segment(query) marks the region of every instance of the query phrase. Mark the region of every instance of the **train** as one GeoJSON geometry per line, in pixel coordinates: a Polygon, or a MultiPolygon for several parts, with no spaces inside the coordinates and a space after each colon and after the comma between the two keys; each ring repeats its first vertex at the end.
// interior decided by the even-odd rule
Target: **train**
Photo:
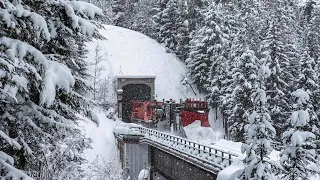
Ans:
{"type": "Polygon", "coordinates": [[[184,101],[176,102],[171,100],[167,101],[132,101],[131,118],[131,122],[141,122],[149,124],[156,124],[160,122],[166,122],[170,124],[170,125],[181,126],[185,127],[197,120],[201,121],[201,126],[206,127],[210,127],[209,120],[208,121],[209,109],[208,102],[189,98],[184,101]]]}

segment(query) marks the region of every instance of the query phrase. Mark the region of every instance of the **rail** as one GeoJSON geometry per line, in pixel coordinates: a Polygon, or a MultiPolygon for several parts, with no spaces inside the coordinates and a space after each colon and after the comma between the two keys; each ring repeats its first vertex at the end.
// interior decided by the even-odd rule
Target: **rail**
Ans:
{"type": "Polygon", "coordinates": [[[148,140],[152,142],[160,144],[169,148],[176,151],[189,156],[206,163],[217,165],[222,168],[224,168],[232,163],[232,160],[239,156],[236,153],[229,151],[216,148],[206,145],[201,144],[184,138],[166,133],[152,129],[147,128],[143,127],[130,127],[130,134],[135,135],[139,135],[148,140]]]}

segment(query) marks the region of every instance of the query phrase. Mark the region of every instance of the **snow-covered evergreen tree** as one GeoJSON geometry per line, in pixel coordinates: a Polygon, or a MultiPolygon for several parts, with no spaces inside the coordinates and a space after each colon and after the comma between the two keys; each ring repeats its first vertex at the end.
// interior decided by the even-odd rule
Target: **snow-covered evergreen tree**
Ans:
{"type": "Polygon", "coordinates": [[[230,126],[228,130],[233,140],[240,142],[244,142],[244,127],[247,123],[247,120],[250,114],[249,110],[250,111],[254,105],[250,99],[251,95],[253,92],[255,84],[257,80],[257,76],[256,76],[258,68],[257,66],[258,60],[254,52],[246,47],[239,47],[238,52],[235,52],[234,57],[232,60],[232,66],[230,69],[230,76],[232,77],[232,81],[229,87],[231,94],[229,98],[231,99],[227,105],[226,108],[231,111],[229,115],[225,119],[230,126]]]}
{"type": "Polygon", "coordinates": [[[59,178],[66,179],[71,176],[79,179],[81,175],[81,164],[84,160],[82,154],[85,148],[89,147],[89,142],[77,127],[77,113],[87,114],[90,103],[84,96],[88,86],[86,82],[86,64],[83,60],[84,50],[83,43],[93,36],[97,36],[96,26],[88,20],[102,14],[102,10],[95,6],[81,1],[55,1],[51,0],[41,1],[28,0],[22,1],[14,1],[0,0],[0,11],[0,78],[0,154],[6,154],[8,161],[0,157],[0,177],[7,179],[26,179],[22,176],[16,177],[12,171],[12,165],[37,179],[50,179],[59,178]]]}
{"type": "Polygon", "coordinates": [[[114,13],[113,22],[114,25],[117,26],[126,27],[126,1],[124,0],[113,0],[111,5],[113,13],[114,13]]]}
{"type": "Polygon", "coordinates": [[[176,0],[169,0],[166,5],[166,7],[162,12],[162,14],[160,22],[159,42],[164,44],[164,46],[168,48],[169,51],[176,52],[176,48],[178,43],[177,41],[177,37],[176,37],[178,33],[177,28],[178,30],[178,24],[177,20],[179,19],[179,14],[177,2],[176,0]]]}
{"type": "Polygon", "coordinates": [[[170,1],[168,0],[158,0],[153,10],[154,11],[154,15],[152,17],[154,24],[153,28],[154,30],[154,37],[159,43],[160,41],[160,30],[163,24],[162,22],[162,18],[164,9],[166,9],[167,3],[170,1]]]}
{"type": "Polygon", "coordinates": [[[179,18],[177,21],[177,37],[176,35],[177,42],[176,53],[180,60],[185,61],[187,60],[189,52],[190,52],[190,42],[196,31],[200,29],[203,25],[204,19],[202,12],[205,8],[205,6],[206,2],[204,1],[190,0],[186,1],[178,1],[178,4],[179,18]]]}
{"type": "Polygon", "coordinates": [[[296,100],[296,104],[295,105],[296,111],[293,112],[289,123],[290,127],[283,134],[284,144],[286,145],[284,150],[281,153],[280,163],[284,167],[283,178],[288,180],[295,179],[300,180],[304,179],[308,179],[311,175],[313,171],[310,167],[310,163],[315,163],[315,146],[314,142],[315,136],[312,132],[312,128],[310,123],[310,117],[308,111],[303,108],[308,103],[309,99],[309,94],[302,89],[299,89],[292,94],[296,100]]]}
{"type": "Polygon", "coordinates": [[[177,33],[176,37],[177,43],[175,50],[176,53],[180,60],[184,61],[188,58],[189,48],[191,29],[189,22],[188,15],[188,10],[185,4],[181,4],[179,7],[178,12],[179,10],[179,16],[177,22],[177,33]]]}
{"type": "Polygon", "coordinates": [[[316,64],[313,58],[310,57],[309,51],[307,46],[306,49],[301,58],[299,65],[300,68],[298,69],[300,73],[298,73],[297,84],[296,88],[299,89],[304,89],[309,96],[310,98],[308,105],[309,112],[310,116],[310,123],[314,124],[315,126],[319,127],[318,118],[315,111],[315,107],[313,106],[319,107],[318,98],[316,91],[319,90],[319,86],[317,82],[319,82],[318,75],[316,71],[316,64]]]}
{"type": "MultiPolygon", "coordinates": [[[[225,51],[228,44],[228,36],[221,27],[221,17],[217,10],[217,5],[213,4],[207,9],[205,21],[205,26],[200,29],[195,35],[191,42],[189,57],[186,62],[187,66],[190,71],[190,74],[201,93],[209,93],[211,90],[211,82],[216,80],[213,78],[219,78],[219,73],[223,73],[223,66],[226,62],[225,51]]],[[[212,95],[212,97],[216,97],[216,95],[212,95]]]]}
{"type": "Polygon", "coordinates": [[[268,156],[273,149],[271,145],[272,140],[275,136],[276,133],[274,128],[272,125],[271,118],[268,112],[266,105],[267,99],[264,82],[266,78],[270,75],[270,71],[268,67],[263,63],[260,67],[258,73],[258,83],[256,87],[255,91],[252,95],[252,100],[255,106],[255,109],[249,117],[249,124],[245,125],[246,139],[246,143],[242,147],[242,151],[246,153],[246,157],[244,161],[245,167],[241,176],[242,179],[253,179],[258,180],[262,179],[269,180],[275,179],[274,175],[272,171],[272,166],[274,166],[270,160],[268,156]]]}
{"type": "Polygon", "coordinates": [[[302,13],[301,11],[302,16],[300,21],[302,21],[300,23],[304,32],[303,35],[305,45],[308,46],[309,52],[311,57],[318,63],[319,63],[320,53],[319,54],[320,44],[320,34],[318,30],[318,28],[320,24],[320,11],[319,2],[315,0],[307,0],[302,8],[302,13]]]}
{"type": "Polygon", "coordinates": [[[132,24],[129,28],[142,33],[153,38],[154,36],[154,23],[152,18],[153,12],[155,5],[155,0],[140,0],[140,1],[135,3],[134,10],[134,14],[130,14],[131,17],[132,15],[132,24]]]}
{"type": "Polygon", "coordinates": [[[271,74],[266,83],[266,87],[268,90],[268,96],[270,96],[270,113],[279,137],[284,130],[285,121],[288,117],[290,98],[288,95],[293,84],[289,84],[294,80],[293,72],[289,70],[290,64],[290,60],[289,56],[293,53],[289,47],[287,47],[292,45],[287,39],[288,35],[291,31],[287,26],[289,22],[287,18],[282,18],[286,16],[285,1],[276,0],[276,1],[265,2],[266,9],[268,16],[266,20],[267,24],[266,34],[264,35],[264,39],[261,43],[261,54],[262,58],[265,58],[270,65],[271,74]]]}

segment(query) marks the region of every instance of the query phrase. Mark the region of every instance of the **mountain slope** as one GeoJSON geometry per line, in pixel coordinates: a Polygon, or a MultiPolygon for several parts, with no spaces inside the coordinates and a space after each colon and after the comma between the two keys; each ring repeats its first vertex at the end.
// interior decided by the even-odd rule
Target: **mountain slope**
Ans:
{"type": "Polygon", "coordinates": [[[101,54],[104,54],[105,61],[100,63],[105,65],[106,69],[102,74],[101,78],[109,76],[114,77],[118,74],[131,75],[156,75],[155,89],[156,93],[156,98],[159,100],[171,98],[177,100],[181,98],[197,98],[189,86],[185,86],[181,84],[181,81],[186,74],[186,70],[183,63],[175,57],[175,55],[167,53],[165,48],[154,40],[140,33],[127,29],[115,26],[105,25],[104,28],[99,30],[102,35],[107,39],[103,40],[95,40],[88,44],[89,52],[87,61],[92,62],[95,56],[95,48],[98,43],[102,49],[101,54]]]}

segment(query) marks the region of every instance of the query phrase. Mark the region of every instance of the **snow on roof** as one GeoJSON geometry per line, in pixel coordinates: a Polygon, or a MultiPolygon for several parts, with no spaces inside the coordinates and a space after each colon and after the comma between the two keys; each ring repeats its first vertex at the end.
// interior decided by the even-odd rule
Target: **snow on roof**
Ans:
{"type": "Polygon", "coordinates": [[[151,78],[155,79],[156,77],[156,75],[129,75],[119,74],[115,77],[120,78],[127,78],[136,79],[141,78],[139,79],[151,78]]]}

